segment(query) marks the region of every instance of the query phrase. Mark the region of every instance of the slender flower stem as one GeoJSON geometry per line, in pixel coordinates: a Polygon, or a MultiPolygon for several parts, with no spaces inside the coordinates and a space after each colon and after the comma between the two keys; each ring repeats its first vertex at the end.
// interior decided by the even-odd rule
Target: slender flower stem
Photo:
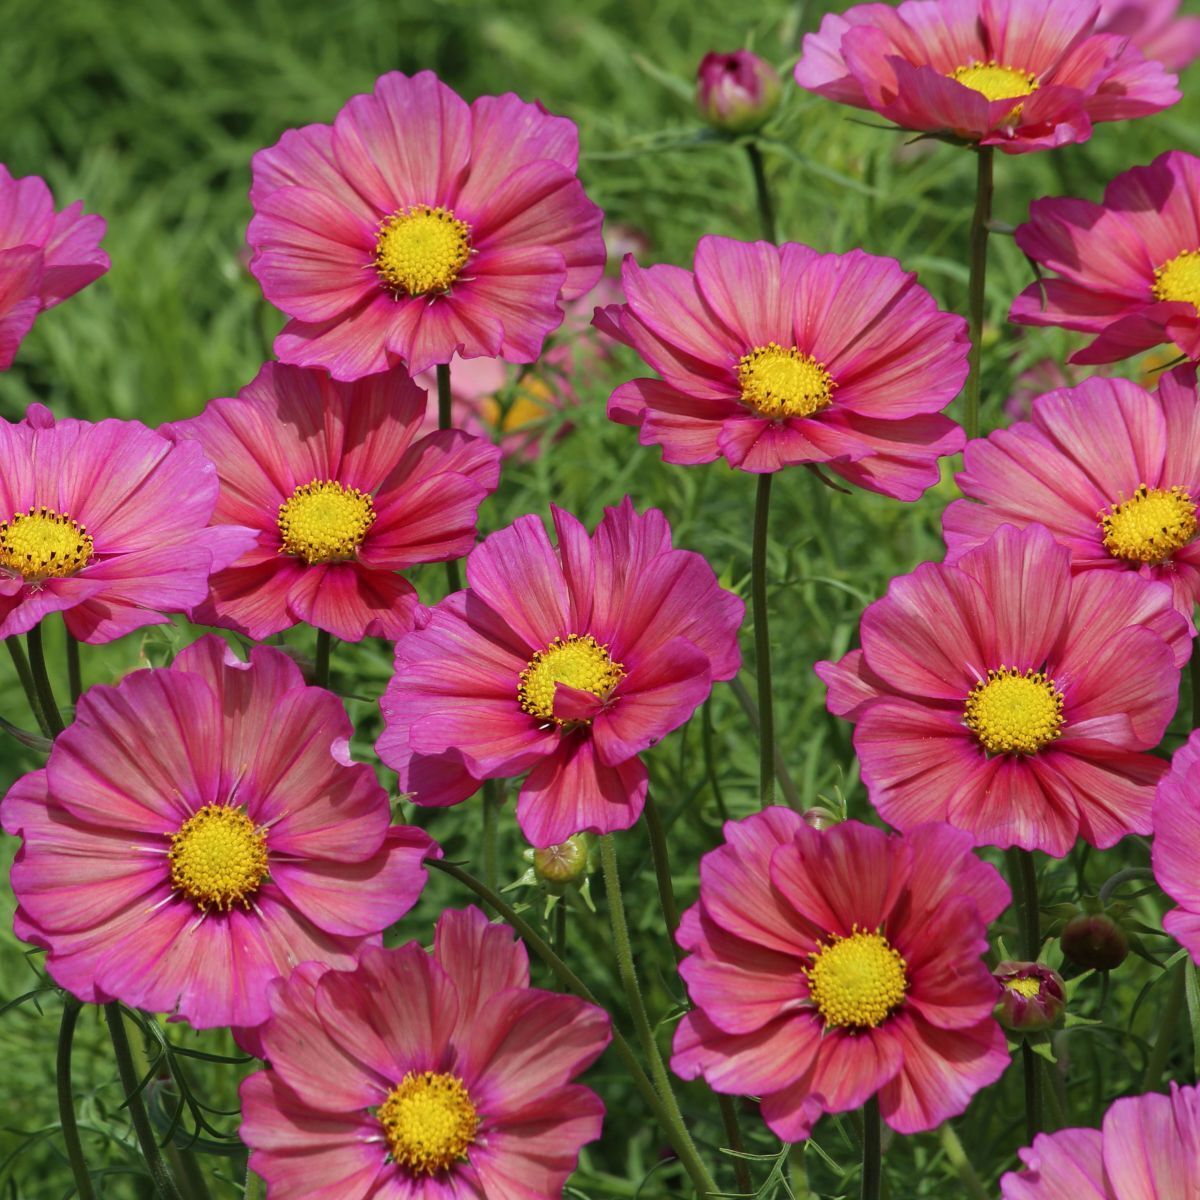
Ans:
{"type": "MultiPolygon", "coordinates": [[[[452,395],[449,363],[437,364],[436,371],[438,402],[438,426],[441,431],[453,428],[452,415],[452,395]]],[[[448,590],[451,594],[462,589],[461,575],[458,562],[450,559],[446,564],[448,590]]]]}
{"type": "Polygon", "coordinates": [[[702,744],[706,775],[712,792],[715,804],[723,822],[727,822],[730,818],[720,785],[716,767],[714,744],[714,735],[711,712],[713,699],[711,694],[702,707],[702,744]]]}
{"type": "Polygon", "coordinates": [[[242,1200],[262,1200],[265,1193],[262,1179],[247,1168],[242,1200]]]}
{"type": "Polygon", "coordinates": [[[969,366],[963,426],[967,439],[980,436],[981,362],[988,238],[993,196],[993,169],[994,151],[992,146],[980,146],[977,150],[977,172],[976,201],[970,228],[968,320],[970,343],[968,362],[969,366]]]}
{"type": "Polygon", "coordinates": [[[872,1095],[866,1102],[863,1109],[863,1157],[861,1199],[866,1200],[879,1200],[881,1192],[882,1166],[881,1121],[877,1096],[872,1095]]]}
{"type": "Polygon", "coordinates": [[[119,1073],[134,1131],[156,1189],[163,1200],[182,1200],[181,1194],[164,1161],[139,1090],[140,1081],[135,1066],[120,1006],[116,1001],[104,1005],[105,1015],[113,1045],[119,1073]]]}
{"type": "Polygon", "coordinates": [[[1176,1029],[1185,1003],[1186,987],[1186,970],[1188,961],[1185,957],[1171,969],[1170,989],[1165,1006],[1160,1016],[1157,1034],[1151,1049],[1142,1083],[1142,1092],[1155,1091],[1160,1087],[1164,1070],[1173,1047],[1176,1029]]]}
{"type": "Polygon", "coordinates": [[[567,908],[565,900],[560,897],[554,909],[553,946],[554,952],[560,956],[564,956],[566,952],[567,922],[567,908]]]}
{"type": "Polygon", "coordinates": [[[58,1041],[56,1078],[58,1103],[62,1133],[79,1200],[94,1200],[95,1196],[80,1139],[74,1108],[74,1099],[71,1078],[72,1045],[77,1021],[83,1004],[68,993],[65,998],[58,1041]]]}
{"type": "MultiPolygon", "coordinates": [[[[716,1195],[716,1188],[672,1100],[670,1108],[652,1082],[627,1039],[614,1027],[612,1031],[612,1048],[621,1060],[631,1080],[651,1109],[701,1198],[716,1195]]],[[[456,864],[431,858],[427,864],[457,880],[494,908],[517,933],[528,948],[541,958],[565,987],[589,1002],[602,1007],[594,994],[538,933],[496,892],[456,864]]]]}
{"type": "Polygon", "coordinates": [[[990,1200],[989,1195],[968,1157],[955,1129],[950,1121],[946,1121],[938,1128],[938,1135],[947,1158],[958,1174],[960,1180],[970,1200],[990,1200]]]}
{"type": "Polygon", "coordinates": [[[1036,961],[1041,950],[1040,919],[1040,906],[1036,866],[1031,851],[1019,850],[1018,857],[1021,886],[1026,914],[1025,937],[1023,952],[1027,961],[1036,961]]]}
{"type": "Polygon", "coordinates": [[[318,629],[317,633],[314,666],[314,677],[316,686],[328,689],[330,679],[331,636],[329,632],[323,629],[318,629]]]}
{"type": "Polygon", "coordinates": [[[498,889],[498,840],[499,812],[501,800],[495,780],[484,780],[482,789],[483,811],[483,861],[484,879],[488,886],[494,890],[498,889]]]}
{"type": "Polygon", "coordinates": [[[777,239],[776,225],[774,209],[766,179],[765,166],[760,147],[754,140],[745,144],[753,176],[758,212],[763,236],[768,242],[775,243],[777,239]]]}
{"type": "Polygon", "coordinates": [[[55,737],[65,729],[47,671],[42,640],[42,626],[38,623],[26,634],[30,669],[35,690],[47,724],[49,736],[55,737]]]}
{"type": "Polygon", "coordinates": [[[1034,1051],[1028,1039],[1024,1039],[1021,1044],[1025,1097],[1026,1129],[1026,1142],[1031,1145],[1035,1136],[1044,1129],[1043,1103],[1039,1057],[1034,1051]]]}
{"type": "MultiPolygon", "coordinates": [[[[1007,852],[1010,879],[1019,922],[1021,953],[1025,961],[1036,962],[1041,945],[1038,890],[1036,868],[1031,851],[1015,848],[1007,852]]],[[[1040,1069],[1038,1059],[1028,1040],[1022,1040],[1022,1064],[1024,1079],[1027,1142],[1031,1144],[1034,1137],[1044,1126],[1040,1069]]]]}
{"type": "Polygon", "coordinates": [[[1042,1066],[1045,1077],[1043,1092],[1053,1125],[1047,1130],[1050,1132],[1067,1127],[1069,1123],[1060,1098],[1053,1065],[1043,1059],[1042,1066]]]}
{"type": "Polygon", "coordinates": [[[83,690],[79,642],[69,631],[65,629],[69,692],[72,707],[76,704],[83,690]]]}
{"type": "Polygon", "coordinates": [[[647,791],[644,813],[646,826],[650,841],[660,900],[677,960],[682,957],[682,952],[673,939],[680,920],[670,869],[665,831],[652,795],[647,791]]]}
{"type": "MultiPolygon", "coordinates": [[[[788,806],[798,812],[802,812],[803,808],[793,780],[791,778],[782,755],[776,745],[774,756],[774,762],[776,781],[788,806]]],[[[748,691],[740,676],[736,676],[729,681],[730,689],[745,713],[756,735],[761,728],[757,706],[748,691]]]]}
{"type": "Polygon", "coordinates": [[[6,638],[5,643],[34,718],[43,737],[50,737],[52,732],[48,724],[40,702],[26,655],[19,637],[15,635],[6,638]]]}
{"type": "Polygon", "coordinates": [[[773,474],[767,473],[758,475],[752,549],[752,594],[758,699],[760,765],[760,806],[764,809],[775,802],[775,747],[767,584],[767,549],[770,496],[773,474]]]}
{"type": "Polygon", "coordinates": [[[753,1183],[746,1160],[739,1156],[744,1153],[744,1145],[741,1134],[733,1096],[715,1092],[728,1145],[735,1155],[733,1162],[736,1182],[740,1193],[747,1195],[753,1194],[753,1183]]]}

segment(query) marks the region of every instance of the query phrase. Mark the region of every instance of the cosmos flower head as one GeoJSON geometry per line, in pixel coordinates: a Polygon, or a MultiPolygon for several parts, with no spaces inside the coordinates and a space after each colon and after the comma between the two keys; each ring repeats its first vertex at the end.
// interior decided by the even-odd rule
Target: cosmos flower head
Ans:
{"type": "Polygon", "coordinates": [[[23,839],[10,878],[19,905],[14,926],[19,937],[47,949],[46,970],[59,985],[87,1003],[112,1001],[186,1020],[196,1028],[258,1025],[268,1017],[267,985],[305,961],[346,968],[416,901],[426,879],[422,859],[442,853],[419,829],[390,825],[390,801],[369,766],[349,760],[350,722],[337,696],[305,685],[295,662],[279,650],[258,646],[244,664],[213,634],[185,649],[170,668],[133,672],[114,687],[94,686],[80,698],[72,725],[56,739],[45,768],[18,779],[0,805],[4,830],[23,839]]]}
{"type": "Polygon", "coordinates": [[[641,444],[662,446],[664,462],[696,465],[724,458],[730,465],[756,474],[801,464],[819,465],[858,487],[913,501],[938,479],[937,459],[962,449],[963,431],[941,412],[956,395],[967,374],[966,324],[960,317],[939,311],[932,297],[894,261],[862,253],[822,254],[795,242],[778,246],[705,236],[697,246],[694,272],[663,264],[643,269],[627,257],[622,275],[626,303],[596,310],[597,327],[636,350],[658,376],[624,383],[610,397],[607,415],[618,423],[637,427],[641,444]]]}
{"type": "Polygon", "coordinates": [[[676,1031],[671,1068],[684,1079],[702,1077],[719,1093],[759,1096],[763,1118],[786,1143],[806,1139],[820,1113],[849,1111],[876,1095],[884,1121],[901,1134],[929,1129],[964,1110],[972,1095],[998,1078],[1010,1061],[1002,1032],[992,1016],[998,989],[980,956],[987,948],[986,925],[1008,906],[1010,892],[995,869],[972,856],[969,836],[942,824],[925,825],[899,836],[849,820],[818,833],[791,809],[776,806],[725,827],[725,843],[701,859],[699,902],[685,913],[677,938],[689,955],[680,966],[693,1006],[676,1031]]]}
{"type": "Polygon", "coordinates": [[[447,1199],[468,1195],[485,1200],[560,1196],[583,1145],[599,1137],[604,1109],[596,1094],[572,1081],[598,1057],[610,1040],[609,1018],[603,1010],[576,997],[530,987],[526,951],[507,928],[490,924],[478,908],[442,911],[430,955],[415,941],[393,949],[369,948],[353,969],[326,970],[310,963],[271,988],[271,1017],[261,1036],[272,1069],[252,1075],[242,1085],[242,1139],[251,1149],[250,1168],[265,1179],[271,1192],[295,1200],[364,1200],[368,1197],[447,1199]]]}
{"type": "Polygon", "coordinates": [[[246,236],[255,254],[250,265],[267,298],[291,318],[274,344],[281,362],[329,370],[336,379],[353,380],[403,361],[412,375],[454,357],[496,357],[523,364],[537,359],[546,336],[563,321],[561,302],[582,295],[599,279],[605,259],[600,210],[588,200],[577,178],[578,134],[575,125],[513,95],[480,97],[469,105],[428,70],[410,78],[396,71],[381,76],[372,93],[348,100],[331,125],[311,125],[285,133],[276,145],[253,156],[251,201],[256,211],[246,236]]]}
{"type": "Polygon", "coordinates": [[[843,104],[874,111],[904,129],[946,136],[1015,154],[1036,151],[1088,140],[1096,123],[1147,116],[1179,101],[1176,78],[1158,62],[1147,60],[1127,35],[1096,32],[1100,9],[1097,0],[1058,0],[1049,8],[1040,0],[906,0],[897,6],[869,3],[824,16],[818,32],[806,35],[794,78],[801,87],[843,104]]]}
{"type": "Polygon", "coordinates": [[[417,804],[443,806],[467,800],[485,779],[527,775],[520,788],[517,817],[523,833],[536,848],[554,845],[581,831],[604,833],[633,826],[644,804],[648,775],[639,754],[685,722],[709,694],[713,681],[730,679],[741,665],[736,633],[745,608],[739,599],[719,586],[711,567],[696,553],[672,548],[670,527],[658,509],[639,514],[629,499],[608,510],[591,536],[572,514],[552,507],[557,546],[552,544],[540,519],[530,514],[485,539],[466,559],[467,588],[432,607],[427,623],[396,641],[395,671],[381,702],[386,725],[376,750],[417,804]]]}

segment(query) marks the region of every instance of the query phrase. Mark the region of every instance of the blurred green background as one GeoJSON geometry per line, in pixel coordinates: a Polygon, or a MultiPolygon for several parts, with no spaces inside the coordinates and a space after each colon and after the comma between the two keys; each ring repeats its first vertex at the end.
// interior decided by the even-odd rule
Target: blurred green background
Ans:
{"type": "MultiPolygon", "coordinates": [[[[211,397],[232,395],[254,376],[280,323],[245,268],[250,155],[292,126],[327,120],[384,71],[432,68],[466,97],[513,90],[580,124],[585,185],[610,220],[646,239],[643,260],[688,263],[700,235],[759,236],[744,147],[704,135],[692,112],[693,71],[705,51],[752,47],[789,74],[803,36],[830,6],[767,0],[750,11],[715,0],[472,2],[237,0],[3,0],[0,45],[0,157],[15,175],[44,175],[60,206],[77,198],[107,218],[111,273],[39,321],[0,383],[0,415],[15,420],[34,399],[67,416],[136,418],[152,425],[196,414],[211,397]]],[[[863,494],[837,495],[797,469],[776,483],[770,553],[778,740],[800,801],[869,816],[844,724],[829,717],[811,665],[852,645],[860,612],[895,575],[941,553],[939,513],[954,491],[950,477],[915,506],[863,494]]],[[[864,125],[866,117],[785,85],[785,105],[767,131],[765,153],[783,237],[837,252],[859,247],[902,260],[945,305],[963,312],[974,160],[958,148],[864,125]]],[[[571,380],[581,403],[566,416],[575,428],[534,462],[508,462],[500,490],[481,511],[484,532],[556,500],[591,524],[624,494],[667,511],[679,544],[704,552],[727,584],[746,594],[754,481],[725,467],[669,468],[629,430],[607,423],[603,404],[615,384],[642,371],[624,351],[571,380]]],[[[0,958],[0,1196],[44,1200],[71,1195],[70,1176],[56,1142],[53,1060],[61,998],[45,986],[38,959],[12,937],[5,914],[0,958]]],[[[684,904],[695,898],[697,858],[720,837],[716,790],[734,816],[757,807],[753,728],[725,685],[712,700],[715,781],[705,771],[698,720],[651,753],[652,782],[670,829],[676,888],[684,904]]],[[[1097,199],[1110,176],[1172,147],[1200,151],[1200,71],[1188,73],[1180,106],[1151,120],[1099,127],[1087,145],[997,161],[996,221],[1018,224],[1036,195],[1068,193],[1097,199]]],[[[1107,1101],[1136,1087],[1161,1001],[1157,967],[1133,957],[1114,977],[1103,1023],[1071,1035],[1068,1119],[1095,1125],[1107,1101]]],[[[964,1196],[955,1165],[960,1140],[991,1193],[1022,1139],[1021,1083],[1014,1070],[955,1124],[957,1134],[897,1139],[888,1152],[889,1191],[894,1198],[964,1196]]],[[[686,1194],[686,1183],[609,1056],[589,1077],[610,1106],[604,1139],[586,1151],[572,1194],[625,1197],[686,1194]]],[[[101,1194],[114,1200],[152,1195],[133,1151],[100,1021],[85,1011],[77,1046],[76,1093],[101,1194]]],[[[993,237],[985,353],[985,425],[995,426],[1021,372],[1047,358],[1061,362],[1075,343],[1067,333],[1015,330],[1003,318],[1030,271],[1010,237],[993,237]]],[[[244,1066],[181,1058],[194,1108],[173,1135],[173,1152],[197,1154],[215,1200],[239,1195],[245,1162],[236,1145],[236,1084],[244,1066]]],[[[857,1195],[854,1123],[828,1119],[790,1167],[748,1103],[741,1110],[756,1189],[769,1196],[810,1183],[814,1197],[857,1195]]],[[[621,837],[622,864],[650,1007],[667,1040],[681,1001],[641,829],[621,837]]],[[[379,726],[375,704],[391,665],[387,645],[336,648],[334,682],[348,698],[365,758],[379,726]]],[[[111,683],[133,667],[163,662],[195,633],[180,624],[101,649],[84,648],[86,680],[111,683]]],[[[604,997],[614,996],[601,919],[572,902],[570,960],[604,997]]],[[[1147,861],[1136,839],[1115,851],[1046,868],[1044,897],[1075,898],[1078,872],[1094,886],[1116,868],[1147,861]]],[[[457,859],[479,861],[479,805],[415,814],[457,859]]],[[[735,1183],[711,1095],[683,1087],[686,1116],[729,1191],[735,1183]]],[[[438,910],[469,898],[438,877],[392,939],[428,938],[438,910]]],[[[516,882],[526,867],[509,803],[502,818],[501,882],[516,882]]],[[[225,1039],[171,1027],[172,1055],[229,1052],[225,1039]]],[[[39,755],[9,739],[0,742],[0,784],[39,764],[39,755]]],[[[19,725],[31,723],[7,661],[0,668],[0,714],[19,725]]],[[[1192,1078],[1192,1046],[1182,1034],[1168,1066],[1178,1079],[1192,1078]]],[[[174,1093],[156,1080],[152,1098],[165,1136],[174,1093]]],[[[1099,1012],[1098,982],[1079,983],[1079,1011],[1099,1012]]],[[[541,921],[543,899],[523,885],[509,893],[541,921]]],[[[430,602],[445,586],[440,568],[416,576],[430,602]]],[[[1138,915],[1157,927],[1160,908],[1147,896],[1138,915]]],[[[311,633],[300,629],[286,640],[310,653],[311,633]]]]}

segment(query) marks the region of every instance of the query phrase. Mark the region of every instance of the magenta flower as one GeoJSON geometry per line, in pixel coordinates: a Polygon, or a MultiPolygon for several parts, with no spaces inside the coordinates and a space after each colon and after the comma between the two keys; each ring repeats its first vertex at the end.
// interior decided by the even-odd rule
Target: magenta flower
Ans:
{"type": "Polygon", "coordinates": [[[1196,868],[1200,847],[1200,732],[1194,731],[1183,746],[1174,754],[1169,771],[1160,781],[1153,809],[1153,833],[1152,861],[1155,876],[1160,886],[1180,906],[1164,914],[1163,928],[1187,949],[1195,961],[1200,962],[1200,888],[1196,868]]]}
{"type": "Polygon", "coordinates": [[[71,419],[58,421],[41,405],[32,405],[22,423],[0,422],[0,638],[30,630],[48,613],[61,612],[72,636],[91,643],[105,643],[143,626],[167,622],[166,613],[184,611],[205,597],[210,573],[227,565],[251,543],[253,531],[238,527],[206,528],[218,497],[217,473],[198,445],[179,446],[137,422],[108,419],[95,424],[71,419]]]}
{"type": "Polygon", "coordinates": [[[1073,1128],[1036,1136],[1031,1147],[1018,1151],[1026,1169],[1007,1173],[1001,1179],[1002,1200],[1188,1200],[1200,1194],[1200,1089],[1170,1084],[1170,1096],[1155,1093],[1119,1099],[1108,1108],[1101,1129],[1073,1128]]]}
{"type": "Polygon", "coordinates": [[[194,621],[235,629],[256,641],[302,621],[351,642],[370,636],[395,638],[412,628],[419,605],[414,587],[396,572],[422,563],[461,557],[475,542],[478,504],[497,487],[500,452],[488,442],[453,429],[420,436],[428,398],[400,368],[353,383],[339,383],[323,373],[268,362],[236,399],[214,399],[200,416],[173,426],[176,437],[196,440],[216,466],[221,490],[213,516],[213,526],[245,525],[256,531],[256,543],[211,581],[211,595],[192,611],[194,621]]]}
{"type": "Polygon", "coordinates": [[[946,135],[1017,154],[1088,140],[1094,123],[1146,116],[1174,104],[1180,97],[1175,78],[1157,61],[1148,61],[1126,35],[1097,32],[1098,4],[1093,0],[1057,0],[1049,10],[1042,0],[906,0],[897,7],[872,2],[825,16],[817,33],[806,35],[794,78],[800,86],[837,102],[875,111],[902,128],[946,135]]]}
{"type": "Polygon", "coordinates": [[[1158,61],[1169,71],[1180,71],[1200,56],[1200,16],[1178,16],[1181,0],[1100,0],[1100,13],[1097,31],[1117,34],[1128,38],[1147,59],[1158,61]]]}
{"type": "Polygon", "coordinates": [[[671,1068],[685,1080],[702,1076],[717,1092],[761,1097],[761,1113],[772,1131],[789,1143],[807,1138],[820,1113],[847,1111],[877,1094],[882,1117],[901,1134],[928,1130],[965,1109],[973,1093],[998,1079],[1009,1063],[1004,1037],[992,1014],[999,990],[979,955],[987,950],[986,925],[1006,908],[1011,894],[995,869],[972,856],[967,835],[937,823],[896,836],[851,820],[818,833],[792,810],[778,806],[725,826],[726,843],[701,859],[699,902],[685,913],[677,938],[689,955],[679,967],[695,1008],[683,1018],[676,1032],[671,1068]]]}
{"type": "Polygon", "coordinates": [[[820,464],[857,486],[913,501],[938,479],[937,459],[962,449],[962,430],[940,412],[956,395],[967,374],[966,322],[938,310],[932,297],[893,261],[857,252],[824,255],[799,244],[744,243],[706,235],[696,249],[695,274],[666,264],[643,269],[627,257],[622,274],[627,303],[596,310],[597,327],[636,350],[661,379],[636,379],[619,387],[609,399],[608,414],[613,421],[638,427],[642,445],[662,445],[664,462],[699,465],[723,457],[732,465],[759,474],[798,464],[820,464]]]}
{"type": "Polygon", "coordinates": [[[272,1067],[243,1081],[241,1138],[251,1149],[250,1168],[266,1180],[271,1195],[296,1200],[454,1200],[458,1197],[492,1200],[561,1196],[583,1145],[599,1137],[604,1109],[599,1097],[573,1080],[598,1057],[610,1040],[609,1019],[602,1009],[575,997],[530,987],[527,954],[504,926],[492,926],[477,908],[441,913],[431,956],[415,941],[393,949],[369,948],[352,971],[304,967],[271,989],[272,1015],[261,1036],[272,1067]]]}
{"type": "Polygon", "coordinates": [[[1200,359],[1200,159],[1178,150],[1159,155],[1149,166],[1131,168],[1109,182],[1102,205],[1075,198],[1045,198],[1032,202],[1029,222],[1018,227],[1015,237],[1023,252],[1053,274],[1026,288],[1013,304],[1009,319],[1022,324],[1062,327],[1096,335],[1091,343],[1071,356],[1071,362],[1089,364],[1117,361],[1164,342],[1173,343],[1191,359],[1200,359]]]}
{"type": "Polygon", "coordinates": [[[1135,574],[1172,585],[1177,609],[1189,620],[1200,594],[1200,542],[1195,541],[1197,502],[1200,498],[1200,412],[1194,368],[1183,368],[1163,376],[1156,396],[1123,379],[1091,378],[1078,386],[1052,391],[1033,402],[1031,418],[968,444],[957,484],[967,498],[950,503],[943,516],[949,562],[984,542],[1000,525],[1043,525],[1070,551],[1072,571],[1102,570],[1135,574]]]}
{"type": "Polygon", "coordinates": [[[815,668],[829,688],[828,709],[856,723],[854,742],[869,797],[885,820],[901,830],[938,819],[970,832],[977,845],[1017,846],[1063,857],[1080,835],[1096,847],[1109,847],[1128,833],[1149,833],[1154,789],[1167,764],[1146,752],[1157,746],[1176,708],[1180,669],[1191,651],[1188,621],[1175,609],[1170,588],[1126,572],[1088,571],[1072,576],[1069,551],[1039,525],[1019,530],[1006,525],[954,564],[924,563],[911,574],[891,580],[887,595],[866,608],[861,625],[862,648],[815,668]]]}
{"type": "Polygon", "coordinates": [[[551,509],[559,546],[553,547],[539,518],[529,515],[485,539],[466,560],[467,588],[434,606],[427,624],[397,640],[394,674],[381,701],[386,726],[376,748],[418,805],[456,805],[477,791],[481,780],[528,775],[521,787],[516,817],[526,838],[537,848],[560,843],[579,831],[604,833],[633,826],[644,804],[648,776],[639,754],[685,722],[709,694],[713,681],[731,679],[741,664],[736,634],[745,608],[738,598],[720,587],[709,565],[696,553],[672,548],[670,527],[658,509],[638,514],[627,496],[621,506],[608,509],[591,537],[575,517],[559,508],[551,509]]]}
{"type": "Polygon", "coordinates": [[[421,860],[442,852],[421,830],[391,825],[389,800],[369,766],[351,763],[347,747],[353,728],[336,696],[304,684],[296,664],[280,651],[258,646],[247,664],[236,659],[220,639],[210,634],[183,651],[170,669],[135,671],[115,687],[95,686],[79,700],[75,721],[55,742],[45,768],[19,779],[0,805],[3,829],[24,839],[12,871],[17,936],[47,949],[46,968],[58,984],[87,1003],[112,1000],[185,1019],[195,1027],[258,1025],[268,1017],[267,985],[304,961],[346,968],[416,901],[426,879],[421,860]]]}
{"type": "Polygon", "coordinates": [[[778,108],[782,95],[782,82],[775,68],[759,56],[747,50],[739,50],[729,53],[708,52],[699,64],[696,81],[696,104],[701,117],[714,127],[732,133],[753,131],[766,123],[778,108]]]}
{"type": "Polygon", "coordinates": [[[458,354],[532,363],[563,316],[558,301],[582,295],[599,279],[605,259],[600,210],[588,200],[576,176],[579,137],[575,125],[513,95],[480,97],[469,105],[428,71],[409,78],[395,71],[380,77],[372,94],[353,97],[331,125],[311,125],[285,133],[276,146],[254,155],[251,200],[255,210],[247,235],[254,252],[251,269],[268,299],[292,318],[275,342],[275,352],[284,363],[328,369],[336,379],[352,380],[404,361],[413,375],[458,354]]]}
{"type": "Polygon", "coordinates": [[[20,342],[31,328],[38,314],[75,294],[109,270],[110,260],[98,246],[107,226],[102,217],[84,214],[79,200],[57,213],[46,181],[34,175],[17,179],[0,163],[0,371],[10,367],[20,342]]]}
{"type": "Polygon", "coordinates": [[[996,1008],[996,1017],[1005,1028],[1018,1032],[1036,1032],[1048,1029],[1057,1022],[1066,1008],[1067,998],[1061,974],[1040,962],[1018,961],[1002,961],[993,969],[993,976],[1000,985],[1000,998],[996,1008]]]}

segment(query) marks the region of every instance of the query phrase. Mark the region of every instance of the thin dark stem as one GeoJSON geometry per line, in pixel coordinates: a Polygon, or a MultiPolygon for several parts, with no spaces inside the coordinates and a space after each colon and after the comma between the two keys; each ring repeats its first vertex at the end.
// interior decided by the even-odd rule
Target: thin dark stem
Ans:
{"type": "Polygon", "coordinates": [[[181,1194],[164,1161],[139,1090],[140,1081],[135,1067],[120,1005],[114,1001],[103,1006],[113,1045],[122,1086],[135,1134],[156,1189],[163,1200],[182,1200],[181,1194]]]}
{"type": "Polygon", "coordinates": [[[767,241],[773,243],[777,241],[775,213],[766,178],[764,162],[760,148],[756,142],[752,141],[745,144],[753,176],[759,218],[763,236],[767,241]]]}
{"type": "Polygon", "coordinates": [[[1024,1078],[1026,1119],[1026,1134],[1027,1144],[1032,1144],[1033,1139],[1044,1127],[1044,1122],[1040,1081],[1039,1057],[1034,1051],[1029,1041],[1026,1039],[1022,1041],[1022,1062],[1024,1078]]]}
{"type": "Polygon", "coordinates": [[[564,956],[566,952],[567,920],[567,908],[566,901],[560,897],[554,909],[553,948],[555,953],[560,956],[564,956]]]}
{"type": "Polygon", "coordinates": [[[1124,869],[1109,877],[1101,887],[1098,894],[1098,900],[1101,905],[1106,905],[1116,890],[1125,883],[1135,880],[1144,879],[1150,880],[1155,878],[1154,871],[1150,868],[1133,867],[1124,869]]]}
{"type": "Polygon", "coordinates": [[[720,785],[716,767],[714,744],[714,735],[711,712],[713,699],[711,694],[702,707],[702,744],[706,775],[719,813],[723,822],[727,822],[730,818],[720,785]]]}
{"type": "Polygon", "coordinates": [[[65,629],[69,692],[72,707],[76,704],[83,691],[79,642],[69,631],[65,629]]]}
{"type": "Polygon", "coordinates": [[[43,737],[50,737],[52,732],[48,724],[40,702],[26,655],[18,635],[6,637],[5,643],[34,718],[43,737]]]}
{"type": "Polygon", "coordinates": [[[74,1034],[82,1003],[70,994],[65,996],[58,1043],[56,1079],[58,1104],[62,1133],[79,1200],[94,1200],[95,1196],[80,1138],[74,1108],[74,1099],[71,1076],[71,1063],[74,1034]]]}
{"type": "Polygon", "coordinates": [[[877,1097],[873,1095],[866,1102],[863,1109],[863,1159],[861,1200],[879,1200],[881,1191],[882,1169],[882,1154],[881,1121],[877,1097]]]}
{"type": "Polygon", "coordinates": [[[1167,1000],[1159,1019],[1158,1031],[1151,1049],[1142,1083],[1142,1092],[1156,1091],[1161,1085],[1162,1077],[1173,1046],[1177,1026],[1185,1003],[1187,958],[1172,967],[1167,1000]]]}
{"type": "Polygon", "coordinates": [[[775,802],[775,778],[774,759],[775,747],[767,584],[767,550],[770,496],[773,474],[767,473],[758,475],[752,549],[752,594],[758,699],[760,765],[760,806],[764,809],[775,802]]]}
{"type": "Polygon", "coordinates": [[[1022,850],[1018,851],[1021,886],[1026,912],[1026,940],[1023,948],[1023,952],[1027,961],[1036,961],[1041,950],[1040,919],[1039,915],[1040,907],[1036,866],[1031,851],[1022,850]]]}
{"type": "Polygon", "coordinates": [[[54,737],[63,732],[65,727],[53,692],[46,665],[42,640],[42,627],[39,623],[29,630],[26,636],[31,674],[36,693],[48,726],[49,735],[54,737]]]}
{"type": "MultiPolygon", "coordinates": [[[[738,1156],[744,1153],[744,1145],[738,1121],[734,1098],[729,1095],[717,1093],[717,1098],[728,1147],[738,1156]]],[[[734,1157],[734,1171],[738,1188],[741,1193],[748,1195],[753,1192],[753,1184],[746,1160],[740,1157],[734,1157]]]]}
{"type": "Polygon", "coordinates": [[[323,629],[318,629],[317,634],[314,665],[314,678],[316,686],[328,689],[330,679],[331,636],[329,632],[323,629]]]}
{"type": "MultiPolygon", "coordinates": [[[[449,363],[437,365],[436,370],[438,401],[438,426],[441,431],[453,428],[452,411],[452,395],[449,363]]],[[[448,592],[453,593],[462,589],[461,575],[458,562],[453,560],[446,562],[448,592]]]]}
{"type": "Polygon", "coordinates": [[[498,834],[500,801],[496,780],[485,780],[482,788],[483,812],[483,867],[484,879],[488,886],[494,890],[498,888],[498,834]]]}
{"type": "Polygon", "coordinates": [[[650,841],[660,900],[677,960],[683,953],[673,940],[680,919],[671,876],[665,831],[652,795],[647,792],[644,814],[650,841]]]}
{"type": "Polygon", "coordinates": [[[977,171],[976,200],[970,228],[968,319],[970,346],[968,361],[969,373],[966,388],[966,400],[963,425],[968,440],[980,436],[981,362],[988,238],[993,196],[993,147],[983,145],[977,149],[977,171]]]}
{"type": "Polygon", "coordinates": [[[1059,1093],[1059,1085],[1053,1065],[1043,1059],[1042,1066],[1045,1077],[1043,1093],[1049,1109],[1052,1125],[1048,1128],[1048,1132],[1067,1127],[1069,1123],[1059,1093]]]}

